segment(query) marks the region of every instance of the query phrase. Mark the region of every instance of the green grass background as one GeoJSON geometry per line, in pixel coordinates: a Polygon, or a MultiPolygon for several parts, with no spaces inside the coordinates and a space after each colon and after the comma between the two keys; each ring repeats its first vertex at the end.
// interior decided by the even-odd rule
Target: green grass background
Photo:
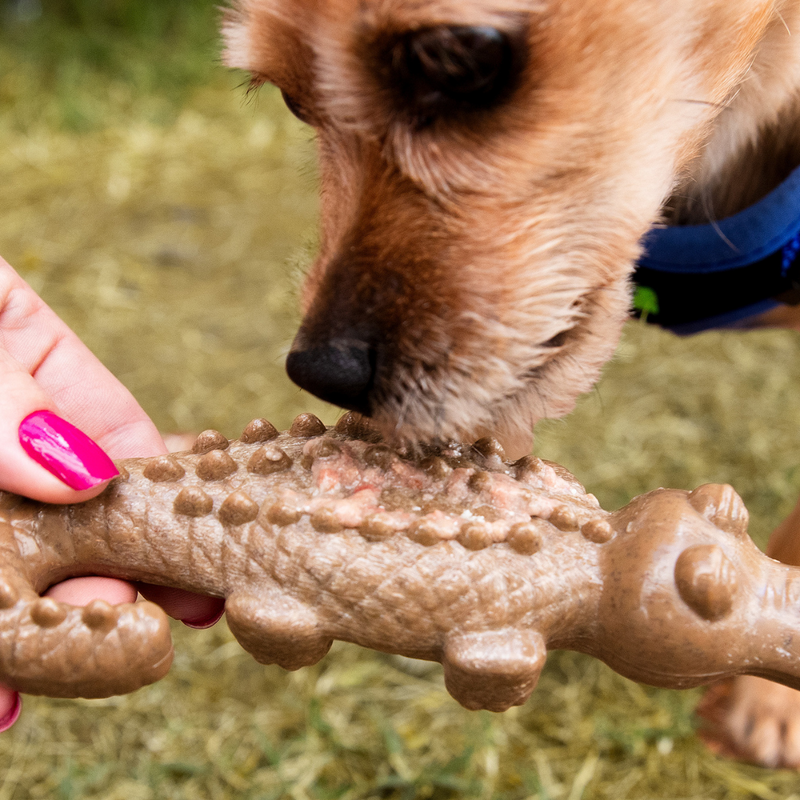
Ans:
{"type": "MultiPolygon", "coordinates": [[[[136,395],[164,431],[196,431],[211,426],[235,437],[250,418],[263,415],[286,427],[297,412],[312,409],[330,423],[338,413],[295,389],[283,374],[283,358],[295,330],[298,275],[313,253],[316,207],[312,134],[288,115],[269,89],[246,101],[240,75],[228,73],[219,64],[215,8],[204,0],[27,0],[0,4],[0,250],[136,395]]],[[[178,658],[168,679],[129,696],[101,701],[59,701],[28,697],[20,723],[0,738],[0,800],[30,798],[126,800],[232,798],[478,798],[558,800],[800,798],[800,776],[719,760],[700,745],[692,710],[701,693],[654,690],[622,679],[593,659],[554,652],[531,702],[504,714],[466,712],[446,694],[438,665],[413,668],[384,656],[339,644],[319,666],[291,674],[258,665],[232,640],[223,623],[206,633],[174,628],[178,658]]],[[[751,530],[759,542],[792,506],[799,488],[800,346],[791,332],[708,334],[683,341],[632,322],[600,385],[564,421],[544,423],[537,432],[536,453],[566,464],[609,509],[657,485],[690,488],[707,481],[731,482],[744,497],[753,517],[751,530]]]]}

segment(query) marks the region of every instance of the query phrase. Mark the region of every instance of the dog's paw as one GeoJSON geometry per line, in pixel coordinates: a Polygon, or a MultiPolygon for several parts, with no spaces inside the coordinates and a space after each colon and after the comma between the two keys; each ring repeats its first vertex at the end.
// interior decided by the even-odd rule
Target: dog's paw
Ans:
{"type": "Polygon", "coordinates": [[[701,736],[709,747],[719,754],[773,768],[779,767],[800,769],[800,692],[754,676],[740,676],[712,687],[706,695],[698,708],[698,714],[709,723],[709,727],[701,732],[701,736]]]}

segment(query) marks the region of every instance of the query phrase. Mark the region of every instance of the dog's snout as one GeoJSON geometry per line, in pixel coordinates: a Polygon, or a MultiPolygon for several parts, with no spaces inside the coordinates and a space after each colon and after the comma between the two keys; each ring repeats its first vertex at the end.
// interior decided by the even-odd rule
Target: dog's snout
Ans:
{"type": "Polygon", "coordinates": [[[376,361],[374,349],[367,343],[359,340],[335,338],[323,343],[305,344],[300,335],[287,359],[286,367],[289,377],[298,385],[325,401],[367,415],[370,411],[370,391],[373,385],[376,361]]]}

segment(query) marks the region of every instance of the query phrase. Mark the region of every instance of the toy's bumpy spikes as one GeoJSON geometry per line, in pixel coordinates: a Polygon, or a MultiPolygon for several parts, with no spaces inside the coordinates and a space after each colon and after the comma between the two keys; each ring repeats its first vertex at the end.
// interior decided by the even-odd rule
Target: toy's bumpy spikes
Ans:
{"type": "Polygon", "coordinates": [[[800,687],[800,572],[761,556],[746,534],[747,514],[730,487],[706,486],[691,493],[659,490],[610,515],[562,468],[529,456],[509,465],[496,440],[400,452],[382,443],[363,420],[349,413],[331,430],[311,415],[301,415],[284,434],[264,420],[254,420],[235,442],[212,430],[199,435],[191,452],[122,462],[120,475],[99,498],[78,506],[52,507],[0,493],[0,682],[22,691],[60,696],[96,697],[131,691],[162,676],[170,666],[172,648],[164,612],[149,603],[112,607],[100,601],[78,609],[39,595],[52,583],[77,574],[102,574],[166,585],[226,598],[228,623],[236,638],[260,661],[294,669],[317,662],[336,638],[392,653],[443,662],[447,688],[465,707],[501,710],[525,701],[536,684],[548,647],[572,648],[596,655],[629,677],[664,686],[690,686],[728,674],[752,672],[800,687]]]}

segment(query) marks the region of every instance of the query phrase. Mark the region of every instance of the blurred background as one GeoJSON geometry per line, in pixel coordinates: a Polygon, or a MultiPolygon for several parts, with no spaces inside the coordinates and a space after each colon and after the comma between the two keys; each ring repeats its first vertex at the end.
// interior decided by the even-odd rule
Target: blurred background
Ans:
{"type": "MultiPolygon", "coordinates": [[[[285,428],[297,412],[310,410],[332,423],[338,414],[290,385],[282,363],[297,324],[296,289],[315,242],[316,182],[312,131],[291,118],[271,88],[245,96],[246,77],[220,66],[217,9],[211,0],[0,0],[0,251],[133,392],[164,432],[218,429],[233,438],[256,415],[285,428]]],[[[598,662],[569,653],[554,653],[530,703],[501,715],[464,711],[445,693],[438,665],[412,666],[340,644],[319,666],[291,674],[257,665],[232,639],[223,624],[199,633],[174,625],[177,659],[168,679],[127,697],[98,701],[60,701],[26,697],[22,720],[0,739],[0,799],[121,800],[232,798],[491,798],[517,800],[800,798],[798,774],[731,763],[709,753],[699,741],[693,709],[702,692],[656,691],[619,678],[598,662]]],[[[760,544],[793,505],[799,490],[800,344],[791,332],[707,334],[684,341],[632,322],[602,382],[566,420],[545,423],[537,430],[536,453],[567,465],[608,509],[658,485],[689,489],[708,481],[730,482],[742,494],[753,516],[751,531],[760,544]]]]}

